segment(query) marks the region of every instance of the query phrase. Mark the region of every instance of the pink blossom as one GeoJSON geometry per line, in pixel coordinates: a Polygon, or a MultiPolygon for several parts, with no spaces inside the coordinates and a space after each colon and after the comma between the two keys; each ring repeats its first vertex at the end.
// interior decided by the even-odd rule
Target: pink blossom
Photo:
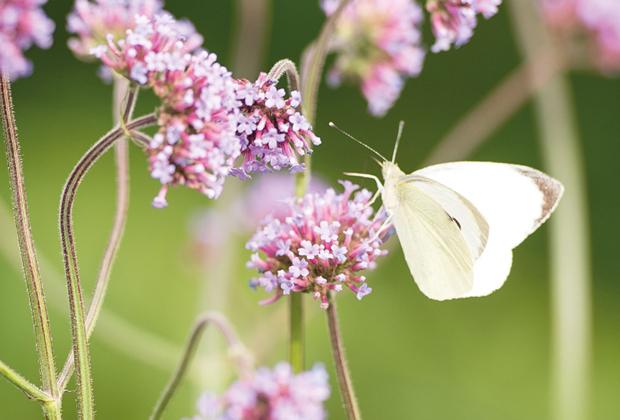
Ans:
{"type": "Polygon", "coordinates": [[[299,92],[293,91],[288,98],[285,90],[277,87],[277,82],[268,78],[267,74],[261,73],[257,81],[253,83],[247,80],[237,80],[236,96],[240,106],[240,114],[238,120],[237,133],[241,141],[241,150],[243,161],[232,173],[244,179],[254,172],[262,172],[287,168],[294,172],[303,170],[302,156],[312,152],[312,145],[320,145],[320,139],[314,134],[310,125],[301,113],[301,101],[299,92]]]}
{"type": "MultiPolygon", "coordinates": [[[[338,55],[329,75],[330,85],[338,86],[345,79],[361,83],[363,94],[369,104],[369,112],[376,116],[382,116],[391,108],[399,96],[406,78],[417,76],[422,70],[425,53],[421,45],[421,35],[420,28],[423,18],[422,10],[413,0],[356,0],[346,7],[338,21],[334,39],[330,47],[338,55]]],[[[339,2],[327,0],[322,0],[322,6],[327,15],[331,15],[339,2]]]]}
{"type": "Polygon", "coordinates": [[[95,47],[92,52],[108,67],[138,84],[152,89],[162,102],[159,112],[159,132],[153,137],[148,151],[151,176],[161,182],[162,188],[152,204],[156,207],[167,206],[166,195],[170,186],[183,185],[201,192],[210,198],[216,198],[221,193],[224,181],[240,152],[239,140],[236,136],[237,118],[238,112],[234,82],[229,71],[218,63],[215,55],[196,48],[195,41],[185,37],[175,20],[168,13],[150,18],[143,16],[137,17],[135,27],[127,30],[125,38],[115,40],[109,35],[107,45],[95,47]]]}
{"type": "Polygon", "coordinates": [[[541,0],[544,17],[549,26],[562,36],[578,39],[583,36],[588,44],[592,62],[603,72],[620,72],[620,3],[616,0],[541,0]]]}
{"type": "Polygon", "coordinates": [[[431,49],[433,52],[437,52],[449,50],[452,45],[458,47],[468,42],[472,36],[477,23],[477,14],[481,14],[487,19],[493,17],[497,12],[502,0],[428,0],[426,4],[426,9],[431,15],[432,30],[436,40],[431,49]]]}
{"type": "Polygon", "coordinates": [[[380,248],[389,235],[389,229],[381,228],[386,216],[383,211],[375,213],[369,205],[371,193],[347,181],[343,181],[344,192],[339,194],[330,188],[322,194],[310,193],[299,199],[289,200],[287,212],[279,217],[267,218],[246,246],[254,253],[248,266],[257,269],[261,275],[251,281],[252,287],[261,287],[275,295],[265,303],[270,303],[289,293],[310,293],[325,309],[328,305],[328,293],[341,291],[346,287],[355,293],[359,300],[372,290],[366,285],[366,278],[361,274],[364,270],[374,268],[376,258],[387,253],[380,248]]]}
{"type": "Polygon", "coordinates": [[[198,401],[198,415],[194,416],[191,420],[290,420],[294,419],[315,420],[321,420],[326,418],[324,403],[329,397],[330,393],[327,374],[322,365],[315,365],[313,369],[295,375],[288,363],[279,363],[274,369],[260,368],[247,377],[243,378],[236,382],[220,396],[210,393],[204,394],[198,401]]]}
{"type": "Polygon", "coordinates": [[[24,57],[23,52],[30,48],[33,44],[41,48],[49,48],[52,43],[52,35],[54,28],[54,24],[45,14],[41,7],[47,0],[2,0],[0,4],[0,71],[12,79],[29,75],[32,70],[32,64],[24,57]]]}

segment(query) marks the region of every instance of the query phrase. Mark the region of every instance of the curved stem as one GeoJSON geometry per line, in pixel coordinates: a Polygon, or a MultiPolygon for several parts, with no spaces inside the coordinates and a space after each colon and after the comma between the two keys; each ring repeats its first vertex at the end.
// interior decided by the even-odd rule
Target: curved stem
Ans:
{"type": "MultiPolygon", "coordinates": [[[[114,144],[117,169],[117,200],[114,224],[101,264],[92,299],[86,316],[85,327],[87,338],[91,337],[100,312],[109,282],[111,269],[124,231],[129,196],[128,183],[128,146],[125,138],[121,138],[114,144]]],[[[138,88],[125,85],[124,92],[117,92],[123,88],[116,79],[115,84],[115,101],[114,112],[125,124],[133,114],[138,95],[138,88]],[[124,102],[123,106],[115,105],[119,101],[124,102]]],[[[66,388],[67,383],[73,373],[74,363],[73,351],[67,357],[59,379],[59,386],[61,395],[66,388]]],[[[77,268],[77,259],[74,264],[77,268]]]]}
{"type": "Polygon", "coordinates": [[[282,75],[286,74],[290,91],[299,91],[300,87],[300,80],[299,73],[296,66],[294,62],[289,59],[282,59],[274,64],[270,70],[268,74],[268,78],[274,80],[279,80],[282,76],[282,75]]]}
{"type": "Polygon", "coordinates": [[[178,366],[169,382],[166,386],[156,404],[150,417],[151,420],[155,420],[160,419],[167,406],[178,387],[184,376],[200,341],[200,339],[205,329],[212,324],[222,332],[229,345],[229,349],[233,354],[237,360],[237,367],[243,376],[249,369],[251,365],[248,353],[230,324],[226,318],[218,313],[211,312],[200,317],[193,328],[181,359],[178,366]]]}
{"type": "MultiPolygon", "coordinates": [[[[580,147],[569,83],[565,75],[559,74],[537,93],[535,104],[543,157],[550,172],[565,184],[565,192],[561,204],[550,225],[551,291],[551,315],[553,336],[552,349],[552,397],[552,418],[560,420],[583,420],[591,418],[590,407],[591,296],[591,271],[588,205],[586,188],[587,182],[580,147]]],[[[535,5],[525,1],[510,2],[518,42],[525,57],[535,57],[542,47],[551,52],[551,59],[559,59],[556,46],[540,20],[535,5]]]]}
{"type": "Polygon", "coordinates": [[[361,419],[360,411],[354,391],[349,370],[347,365],[346,358],[338,321],[335,301],[330,295],[330,300],[329,305],[326,311],[331,345],[336,369],[338,382],[343,404],[349,420],[354,420],[361,419]]]}
{"type": "Polygon", "coordinates": [[[34,327],[36,344],[40,373],[43,389],[55,399],[58,395],[56,384],[56,372],[48,314],[39,266],[31,230],[21,157],[19,141],[13,110],[10,82],[6,75],[0,73],[1,107],[7,154],[14,211],[14,218],[21,255],[22,265],[27,287],[34,327]]]}
{"type": "Polygon", "coordinates": [[[546,50],[528,60],[513,71],[507,76],[442,138],[432,150],[424,166],[441,162],[461,160],[474,153],[483,142],[518,110],[537,92],[566,67],[568,63],[552,58],[555,55],[546,50]]]}
{"type": "Polygon", "coordinates": [[[311,124],[315,123],[318,96],[318,92],[325,62],[328,52],[330,40],[340,16],[351,0],[341,0],[339,5],[332,15],[329,16],[322,29],[318,38],[310,48],[307,57],[308,62],[301,67],[305,69],[303,74],[304,80],[302,95],[304,102],[304,115],[311,124]]]}
{"type": "MultiPolygon", "coordinates": [[[[100,139],[81,159],[71,173],[63,190],[61,199],[60,216],[61,244],[67,283],[72,329],[74,362],[77,370],[78,396],[78,406],[81,418],[92,418],[94,411],[88,343],[83,300],[72,222],[72,213],[76,192],[84,176],[97,160],[117,141],[123,137],[125,133],[123,128],[117,127],[100,139]]],[[[156,116],[148,115],[126,124],[126,129],[131,130],[147,126],[156,122],[156,116]]],[[[64,372],[59,379],[59,388],[64,389],[70,376],[64,372]]]]}
{"type": "Polygon", "coordinates": [[[49,394],[33,384],[10,367],[0,360],[0,375],[4,376],[9,381],[25,394],[29,398],[36,400],[42,403],[47,403],[55,401],[49,394]]]}

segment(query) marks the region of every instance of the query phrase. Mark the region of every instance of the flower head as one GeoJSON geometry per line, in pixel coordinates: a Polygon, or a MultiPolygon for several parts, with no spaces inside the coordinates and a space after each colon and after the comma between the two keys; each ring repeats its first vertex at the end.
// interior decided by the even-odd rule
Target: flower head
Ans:
{"type": "Polygon", "coordinates": [[[294,172],[304,169],[300,157],[312,152],[312,146],[320,144],[320,139],[313,133],[312,128],[301,112],[301,99],[298,91],[293,91],[288,98],[285,90],[277,87],[277,82],[268,78],[267,74],[261,73],[257,81],[253,83],[247,80],[237,80],[236,96],[240,106],[240,113],[236,131],[241,140],[241,151],[243,160],[240,166],[234,170],[234,174],[241,177],[246,177],[251,173],[288,168],[294,172]]]}
{"type": "Polygon", "coordinates": [[[295,374],[287,363],[279,363],[274,369],[260,368],[251,375],[236,382],[220,396],[209,393],[203,395],[198,402],[198,408],[199,414],[192,420],[229,420],[233,419],[254,420],[288,420],[292,419],[323,420],[326,416],[323,404],[328,399],[330,392],[327,373],[322,365],[315,365],[312,370],[295,374]]]}
{"type": "Polygon", "coordinates": [[[561,36],[577,40],[582,35],[586,41],[590,54],[590,59],[602,72],[620,72],[620,2],[613,0],[541,0],[544,17],[549,26],[561,36]]]}
{"type": "MultiPolygon", "coordinates": [[[[384,115],[398,98],[403,87],[405,78],[416,76],[421,72],[425,54],[421,44],[421,35],[420,28],[423,17],[422,9],[413,0],[357,0],[346,7],[339,19],[331,49],[338,54],[335,64],[329,73],[329,83],[337,86],[346,78],[360,83],[365,97],[369,104],[369,110],[373,115],[380,116],[384,115]]],[[[329,0],[322,0],[322,7],[328,15],[334,12],[337,2],[329,0]]]]}
{"type": "Polygon", "coordinates": [[[5,0],[0,2],[0,71],[12,79],[29,75],[32,68],[31,63],[24,57],[23,52],[30,48],[33,44],[41,48],[49,48],[52,43],[52,35],[54,28],[54,23],[46,16],[41,7],[45,0],[5,0]]]}
{"type": "Polygon", "coordinates": [[[137,17],[135,28],[127,30],[125,38],[115,40],[110,36],[106,45],[95,47],[94,52],[105,65],[136,83],[152,89],[162,102],[159,112],[159,131],[153,138],[148,149],[151,176],[160,181],[163,187],[153,203],[154,207],[165,207],[169,185],[182,185],[198,190],[210,198],[216,198],[221,192],[224,181],[240,152],[239,140],[235,135],[238,111],[233,80],[229,71],[218,63],[215,55],[200,49],[184,36],[177,23],[170,15],[162,14],[150,19],[144,16],[137,17]]]}
{"type": "Polygon", "coordinates": [[[359,299],[371,292],[361,271],[374,268],[376,258],[387,253],[380,248],[390,233],[386,229],[380,230],[386,217],[385,212],[375,213],[368,204],[372,194],[366,190],[358,190],[358,186],[344,180],[344,192],[338,194],[331,188],[322,194],[310,193],[299,199],[289,201],[287,214],[277,217],[267,218],[246,246],[254,253],[248,265],[258,270],[261,274],[250,282],[253,287],[259,286],[268,291],[274,291],[274,297],[267,302],[272,302],[284,295],[292,293],[310,293],[326,309],[328,305],[328,294],[340,292],[346,287],[355,293],[359,299]]]}
{"type": "Polygon", "coordinates": [[[468,42],[472,36],[477,23],[477,14],[481,14],[487,19],[495,15],[502,0],[427,0],[426,9],[431,15],[432,30],[436,40],[432,48],[432,52],[437,52],[449,50],[452,45],[458,47],[468,42]]]}

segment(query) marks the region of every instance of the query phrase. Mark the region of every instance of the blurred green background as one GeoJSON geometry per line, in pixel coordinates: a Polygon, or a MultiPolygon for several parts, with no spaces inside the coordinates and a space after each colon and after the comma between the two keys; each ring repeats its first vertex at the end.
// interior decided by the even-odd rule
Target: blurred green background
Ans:
{"type": "MultiPolygon", "coordinates": [[[[368,419],[548,419],[550,411],[550,302],[548,272],[547,229],[546,225],[516,250],[512,273],[504,288],[487,298],[438,303],[426,299],[412,282],[399,249],[395,249],[369,277],[374,293],[361,303],[348,293],[338,299],[343,333],[363,415],[368,419]]],[[[45,269],[58,365],[64,360],[70,338],[63,284],[56,275],[62,268],[58,242],[57,211],[61,189],[68,173],[85,150],[111,127],[111,88],[96,77],[96,65],[78,62],[66,47],[65,17],[73,4],[68,0],[54,0],[45,8],[57,24],[54,47],[48,51],[34,50],[29,53],[35,65],[34,75],[13,85],[34,233],[41,255],[51,263],[45,269]]],[[[408,123],[399,159],[404,170],[414,170],[444,133],[521,60],[514,41],[507,7],[501,8],[498,17],[480,24],[471,43],[456,51],[428,56],[422,76],[409,81],[395,108],[383,120],[370,117],[360,93],[353,87],[321,90],[316,130],[325,142],[314,153],[314,170],[333,182],[345,171],[376,171],[367,152],[326,127],[330,119],[382,151],[391,151],[398,120],[408,123]]],[[[132,146],[131,201],[128,224],[104,308],[179,347],[184,341],[201,307],[204,274],[191,245],[190,218],[212,203],[195,191],[175,190],[169,195],[170,207],[160,211],[149,205],[159,186],[149,177],[143,154],[132,146]]],[[[620,151],[620,80],[579,73],[570,76],[585,163],[587,168],[593,267],[593,320],[592,419],[618,419],[620,380],[620,264],[616,254],[620,227],[617,176],[614,171],[620,151]]],[[[138,335],[116,336],[109,317],[91,341],[98,418],[108,419],[145,419],[171,372],[170,355],[164,346],[149,349],[162,357],[162,363],[151,363],[148,356],[128,354],[139,349],[138,335]]],[[[236,270],[219,281],[232,283],[229,314],[249,347],[257,351],[258,365],[269,365],[286,358],[284,301],[267,308],[256,305],[265,295],[245,287],[251,273],[245,270],[244,238],[237,238],[236,270]]],[[[75,217],[82,276],[87,290],[92,288],[112,220],[115,193],[113,161],[110,154],[92,170],[79,192],[75,217]]],[[[34,381],[38,376],[25,285],[12,260],[0,256],[0,358],[34,381]]],[[[273,0],[272,27],[263,68],[286,56],[297,61],[304,47],[315,37],[324,19],[316,1],[273,0]]],[[[541,166],[533,108],[527,105],[487,141],[474,158],[541,166]]],[[[218,54],[225,65],[231,65],[235,2],[171,1],[166,7],[177,16],[189,17],[206,38],[206,48],[218,54]]],[[[324,317],[308,298],[307,362],[324,362],[331,372],[333,392],[328,405],[330,418],[344,419],[334,379],[324,317]]],[[[5,381],[0,381],[0,419],[40,418],[40,409],[5,381]]],[[[193,415],[199,387],[188,380],[171,404],[167,419],[193,415]]],[[[0,196],[5,203],[10,199],[6,169],[0,172],[0,196]]],[[[67,419],[76,416],[72,392],[63,403],[67,419]]],[[[138,108],[145,112],[153,109],[154,101],[145,94],[138,108]]],[[[16,245],[12,230],[1,231],[2,242],[16,245]]],[[[195,366],[194,378],[211,375],[195,366]]]]}

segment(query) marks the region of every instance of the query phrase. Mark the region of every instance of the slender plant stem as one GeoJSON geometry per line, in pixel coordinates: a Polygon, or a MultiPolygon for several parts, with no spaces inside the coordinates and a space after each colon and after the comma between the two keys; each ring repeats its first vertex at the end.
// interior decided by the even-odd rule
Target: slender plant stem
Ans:
{"type": "Polygon", "coordinates": [[[340,16],[351,0],[341,0],[339,6],[327,20],[323,26],[318,38],[310,48],[309,52],[306,56],[308,63],[301,66],[305,69],[303,75],[304,79],[302,95],[304,102],[304,115],[311,124],[315,123],[318,99],[318,93],[326,58],[329,50],[329,43],[336,27],[336,24],[340,16]]]}
{"type": "Polygon", "coordinates": [[[303,296],[297,292],[290,295],[289,312],[290,331],[289,354],[289,359],[292,369],[296,372],[302,372],[305,368],[305,334],[304,321],[303,296]]]}
{"type": "Polygon", "coordinates": [[[223,334],[227,341],[232,354],[236,359],[236,365],[242,375],[246,375],[251,366],[251,362],[249,354],[239,339],[233,328],[229,323],[227,319],[218,313],[210,312],[200,317],[196,323],[191,333],[183,354],[178,366],[156,404],[150,418],[152,420],[160,419],[167,406],[183,378],[189,366],[205,329],[212,324],[218,328],[223,334]]]}
{"type": "MultiPolygon", "coordinates": [[[[129,194],[128,185],[128,146],[126,138],[121,138],[114,144],[117,169],[117,200],[114,224],[104,255],[100,268],[91,302],[86,316],[85,327],[87,338],[91,336],[100,313],[108,286],[111,270],[124,230],[128,205],[129,194]]],[[[114,113],[126,124],[133,114],[138,95],[138,88],[127,85],[121,85],[119,81],[115,79],[115,100],[114,113]],[[124,102],[124,106],[115,105],[119,102],[124,102]],[[124,88],[123,92],[117,92],[124,88]]],[[[71,351],[66,360],[59,378],[59,386],[61,394],[65,391],[67,383],[73,373],[74,363],[74,352],[71,351]]],[[[77,258],[74,263],[77,268],[77,258]]]]}
{"type": "Polygon", "coordinates": [[[7,153],[15,223],[21,255],[22,266],[26,281],[34,327],[36,347],[43,390],[49,393],[54,400],[59,396],[56,384],[56,372],[48,312],[45,300],[45,296],[33,238],[31,230],[18,135],[13,109],[10,81],[6,75],[0,73],[1,106],[5,140],[7,153]]]}
{"type": "Polygon", "coordinates": [[[335,300],[330,295],[330,300],[329,305],[326,311],[331,344],[336,370],[339,387],[345,411],[349,420],[354,420],[361,419],[360,411],[358,405],[346,359],[344,347],[339,325],[335,300]]]}
{"type": "Polygon", "coordinates": [[[282,59],[274,64],[270,70],[268,74],[268,78],[274,80],[279,80],[282,76],[282,75],[286,74],[288,82],[289,88],[292,91],[299,91],[300,87],[300,80],[299,73],[296,66],[294,62],[289,59],[282,59]]]}
{"type": "MultiPolygon", "coordinates": [[[[589,420],[591,327],[591,270],[587,204],[586,179],[575,121],[575,117],[569,84],[565,75],[559,74],[536,95],[535,108],[538,120],[543,157],[550,172],[564,183],[566,190],[562,202],[550,225],[551,239],[551,303],[553,340],[552,347],[553,378],[552,383],[552,418],[559,420],[589,420]]],[[[541,22],[534,4],[527,1],[508,2],[511,10],[518,42],[525,57],[535,57],[542,48],[552,53],[552,59],[559,59],[554,42],[541,22]]]]}
{"type": "MultiPolygon", "coordinates": [[[[162,337],[144,330],[139,326],[135,325],[121,316],[107,309],[105,312],[101,312],[97,324],[98,328],[94,332],[98,338],[112,348],[148,366],[165,371],[172,369],[176,364],[179,348],[162,337]]],[[[65,300],[64,277],[42,253],[38,254],[41,270],[48,278],[50,286],[47,291],[48,302],[51,309],[66,315],[68,311],[65,300]]],[[[14,250],[9,237],[14,227],[8,223],[9,211],[5,203],[0,198],[0,232],[6,233],[0,236],[0,253],[11,265],[17,271],[21,270],[18,252],[14,250]]],[[[192,377],[192,382],[199,383],[196,378],[192,377]]],[[[135,138],[138,132],[132,132],[132,137],[135,138]]]]}
{"type": "Polygon", "coordinates": [[[10,367],[0,360],[0,374],[6,378],[10,382],[23,392],[30,398],[43,403],[53,402],[54,400],[49,394],[33,384],[10,367]]]}
{"type": "MultiPolygon", "coordinates": [[[[67,284],[72,328],[74,361],[77,373],[78,393],[78,409],[80,418],[91,419],[94,415],[94,405],[92,391],[91,372],[83,297],[79,275],[79,270],[72,223],[72,214],[75,197],[78,188],[86,173],[103,154],[119,140],[123,138],[126,130],[132,130],[145,127],[156,122],[156,115],[148,115],[126,124],[125,128],[117,127],[103,137],[83,156],[69,176],[61,197],[60,218],[61,243],[67,284]]],[[[63,371],[59,379],[59,388],[64,389],[70,376],[63,371]]]]}
{"type": "Polygon", "coordinates": [[[256,77],[259,70],[260,70],[270,33],[272,0],[236,0],[237,6],[236,22],[234,36],[235,38],[233,48],[233,63],[232,67],[235,74],[241,77],[252,79],[256,77]]]}
{"type": "Polygon", "coordinates": [[[555,56],[545,50],[525,62],[514,70],[507,76],[442,138],[431,152],[424,166],[442,162],[460,160],[474,153],[486,139],[512,116],[517,111],[537,92],[566,67],[565,61],[550,58],[555,56]]]}

